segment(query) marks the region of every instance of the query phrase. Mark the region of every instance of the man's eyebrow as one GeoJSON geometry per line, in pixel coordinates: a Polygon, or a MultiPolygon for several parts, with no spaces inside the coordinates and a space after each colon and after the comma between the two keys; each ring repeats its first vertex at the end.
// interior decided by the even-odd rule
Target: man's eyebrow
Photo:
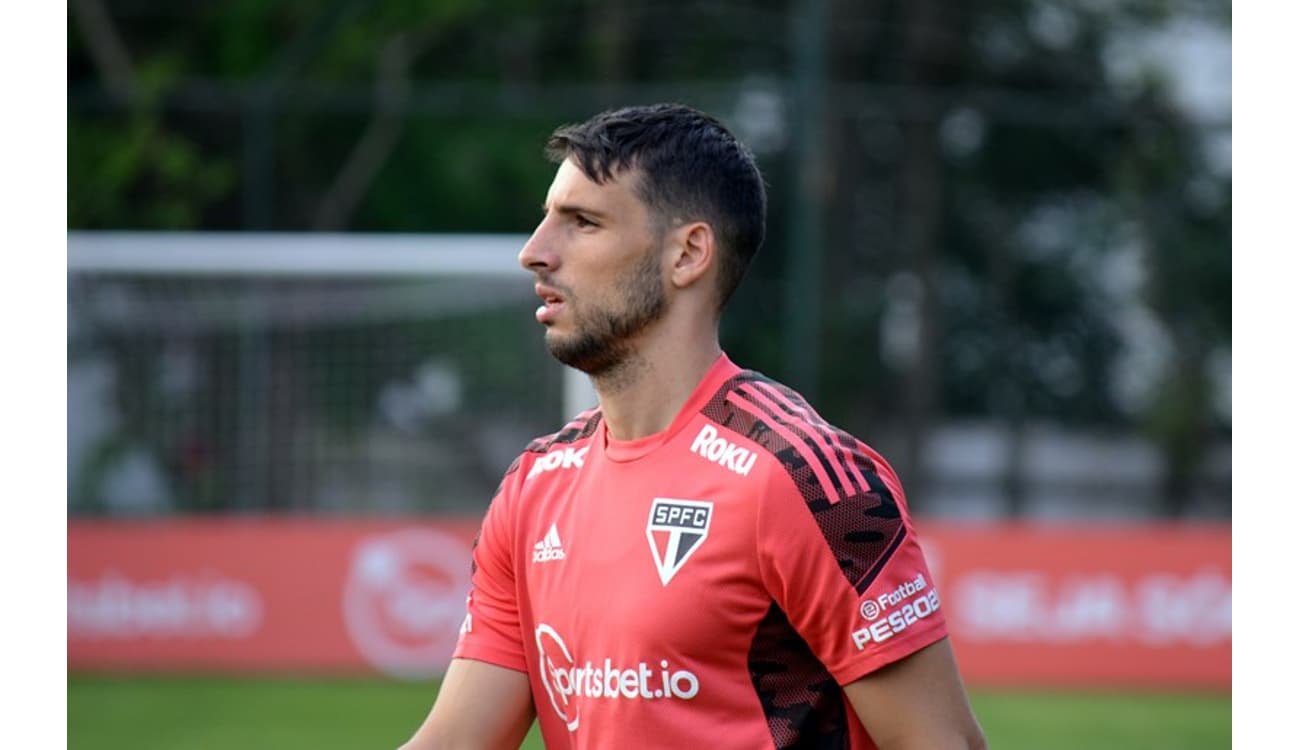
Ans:
{"type": "Polygon", "coordinates": [[[597,218],[605,218],[606,214],[600,211],[584,206],[572,204],[560,204],[552,206],[543,203],[541,207],[542,213],[546,214],[550,209],[563,215],[585,214],[597,218]]]}

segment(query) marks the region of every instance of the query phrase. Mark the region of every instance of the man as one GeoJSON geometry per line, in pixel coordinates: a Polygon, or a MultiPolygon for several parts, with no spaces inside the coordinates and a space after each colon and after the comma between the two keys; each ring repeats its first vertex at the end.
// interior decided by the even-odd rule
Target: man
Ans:
{"type": "Polygon", "coordinates": [[[547,153],[559,165],[539,225],[519,255],[522,266],[535,275],[547,348],[557,359],[590,375],[600,402],[557,433],[533,441],[506,472],[476,540],[467,618],[438,700],[406,749],[517,747],[536,714],[548,748],[983,748],[947,637],[942,610],[893,470],[871,448],[825,422],[796,392],[731,362],[719,347],[718,317],[764,237],[765,188],[752,156],[716,119],[680,105],[658,105],[611,111],[554,132],[547,153]]]}

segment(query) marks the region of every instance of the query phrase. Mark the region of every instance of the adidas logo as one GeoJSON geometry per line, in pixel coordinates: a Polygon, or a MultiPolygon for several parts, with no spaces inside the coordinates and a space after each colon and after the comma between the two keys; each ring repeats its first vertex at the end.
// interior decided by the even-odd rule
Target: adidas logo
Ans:
{"type": "Polygon", "coordinates": [[[564,559],[565,555],[555,523],[553,523],[550,529],[542,539],[534,545],[533,562],[537,563],[564,559]]]}

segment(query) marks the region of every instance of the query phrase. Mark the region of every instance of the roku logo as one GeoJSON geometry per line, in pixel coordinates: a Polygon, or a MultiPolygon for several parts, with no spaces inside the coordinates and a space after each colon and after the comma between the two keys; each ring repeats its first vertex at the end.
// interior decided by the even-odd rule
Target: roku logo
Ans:
{"type": "Polygon", "coordinates": [[[692,443],[690,451],[743,476],[747,476],[756,462],[757,454],[746,448],[740,447],[719,436],[715,426],[706,424],[697,435],[692,443]]]}

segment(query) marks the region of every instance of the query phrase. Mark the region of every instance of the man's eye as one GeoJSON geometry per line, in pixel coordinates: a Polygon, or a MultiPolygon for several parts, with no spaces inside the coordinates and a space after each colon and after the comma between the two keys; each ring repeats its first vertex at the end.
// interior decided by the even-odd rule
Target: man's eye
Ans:
{"type": "Polygon", "coordinates": [[[580,228],[584,228],[594,226],[596,226],[594,222],[579,214],[576,214],[574,220],[576,225],[580,228]]]}

